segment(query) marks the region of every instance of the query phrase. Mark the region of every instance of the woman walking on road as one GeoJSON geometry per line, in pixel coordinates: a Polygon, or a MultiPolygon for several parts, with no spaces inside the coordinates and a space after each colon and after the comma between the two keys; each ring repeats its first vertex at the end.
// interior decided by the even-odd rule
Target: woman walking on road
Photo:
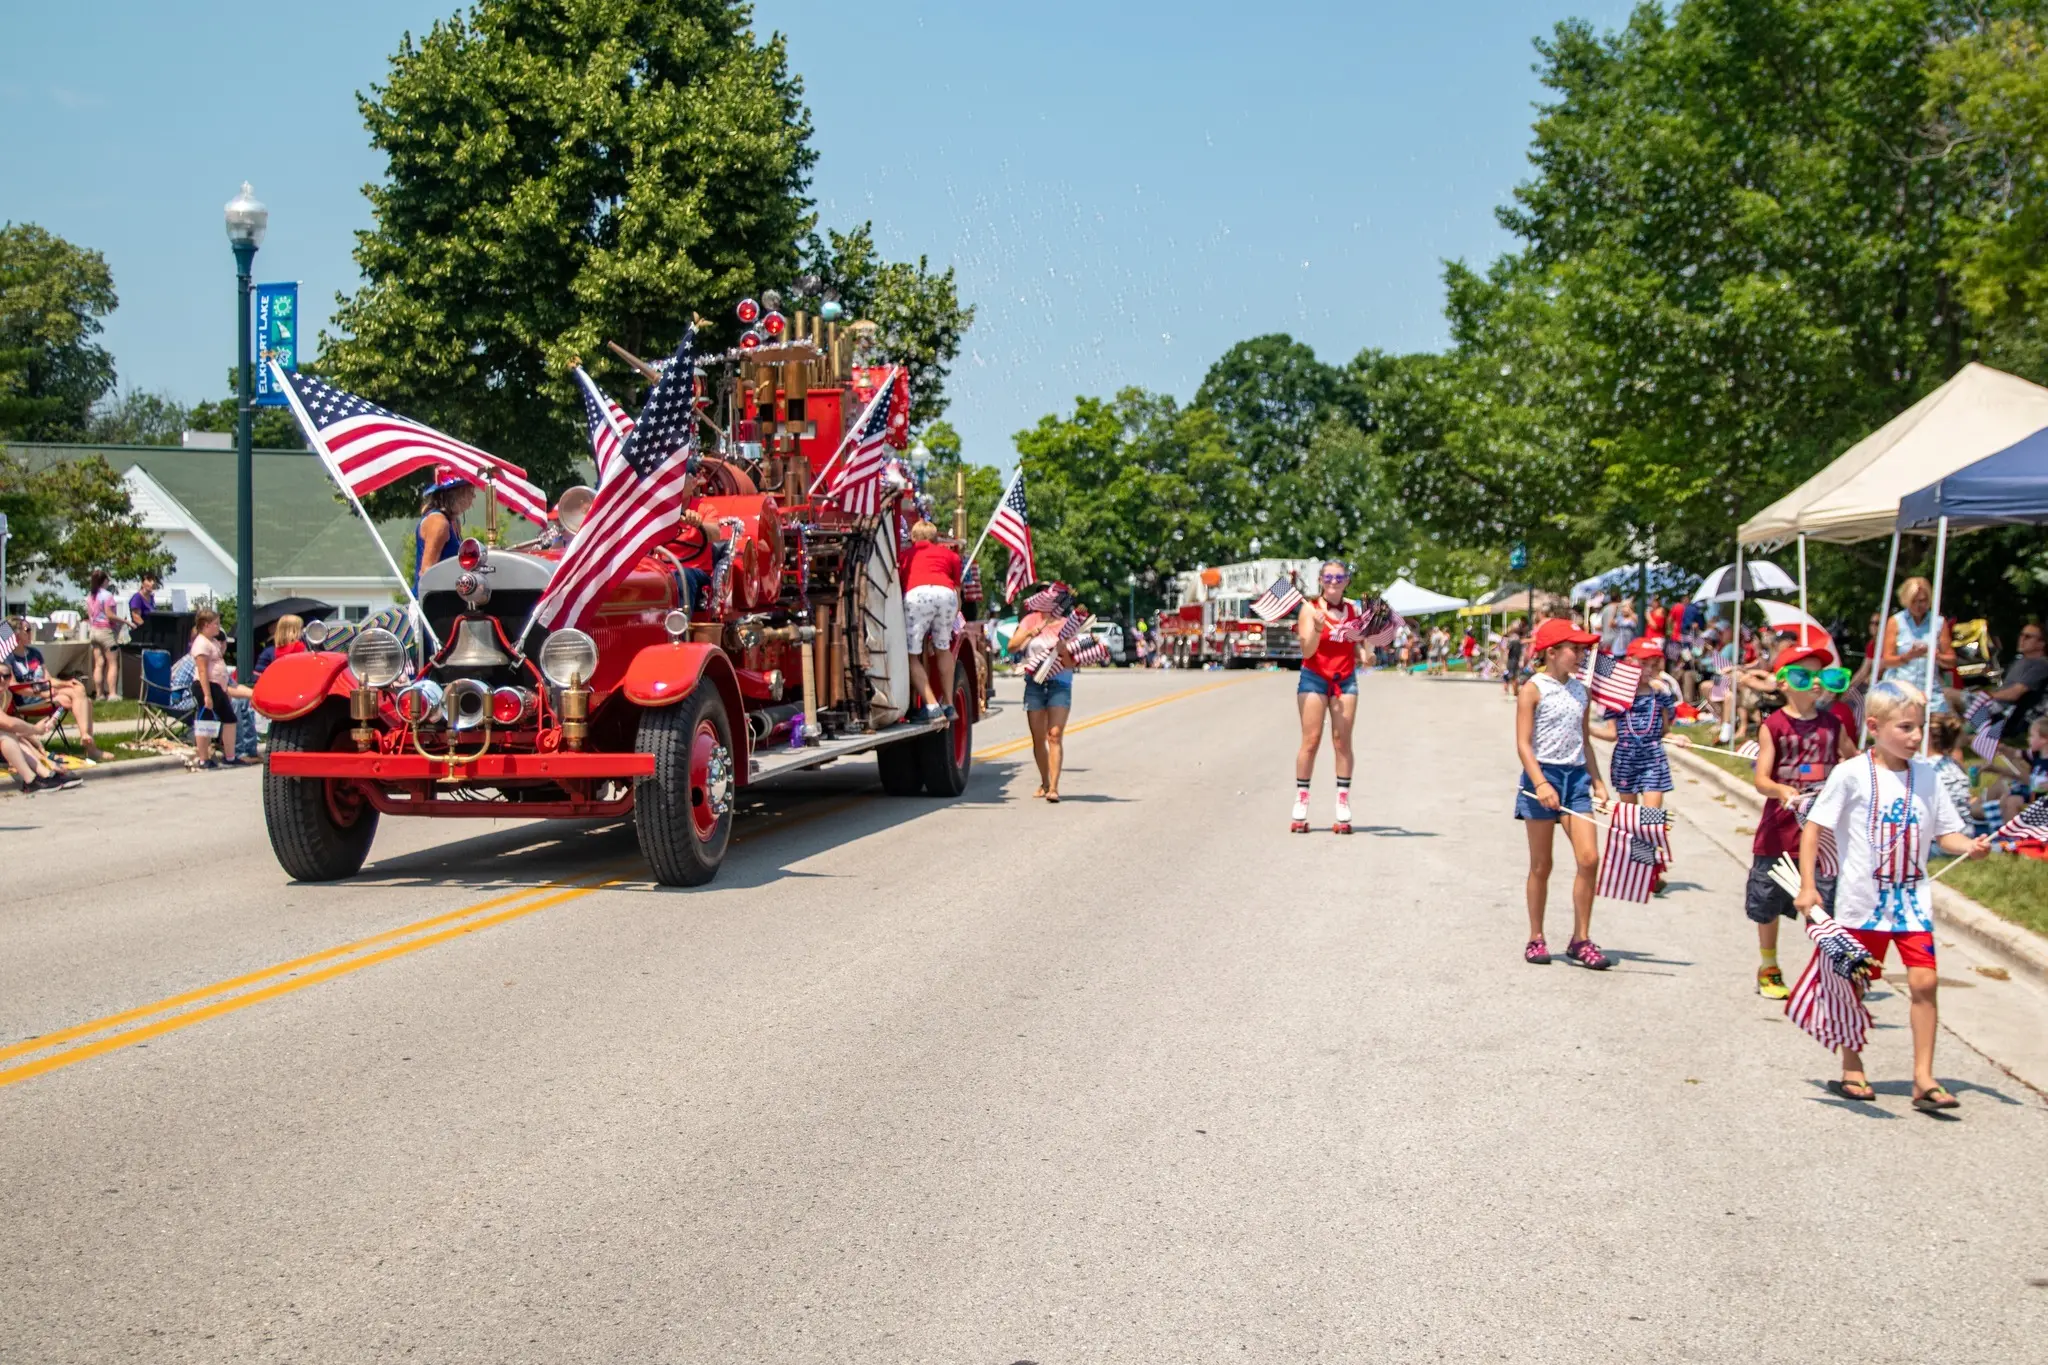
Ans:
{"type": "Polygon", "coordinates": [[[1021,662],[1025,675],[1024,706],[1040,783],[1033,796],[1057,805],[1061,799],[1058,788],[1063,762],[1063,735],[1072,704],[1072,661],[1067,646],[1056,638],[1064,621],[1076,609],[1071,590],[1057,582],[1025,600],[1027,613],[1009,639],[1006,651],[1021,662]],[[1055,651],[1059,657],[1055,669],[1043,683],[1031,675],[1055,651]]]}
{"type": "Polygon", "coordinates": [[[1597,827],[1592,817],[1596,800],[1604,806],[1608,795],[1588,741],[1588,692],[1577,675],[1585,647],[1597,643],[1598,637],[1562,619],[1549,619],[1538,626],[1529,645],[1538,670],[1517,696],[1516,743],[1523,770],[1516,800],[1515,818],[1526,822],[1529,862],[1526,895],[1530,937],[1524,949],[1525,962],[1541,965],[1552,960],[1545,939],[1544,923],[1556,825],[1562,818],[1577,865],[1573,891],[1573,932],[1566,955],[1589,969],[1604,970],[1613,964],[1590,939],[1590,922],[1599,862],[1597,827]]]}

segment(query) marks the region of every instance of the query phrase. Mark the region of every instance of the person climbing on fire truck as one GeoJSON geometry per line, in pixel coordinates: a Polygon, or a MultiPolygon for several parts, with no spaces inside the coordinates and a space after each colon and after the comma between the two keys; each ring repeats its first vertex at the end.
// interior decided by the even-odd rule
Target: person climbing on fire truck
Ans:
{"type": "Polygon", "coordinates": [[[954,628],[961,611],[960,594],[962,563],[959,552],[939,542],[936,524],[921,518],[910,529],[911,542],[902,559],[911,682],[924,702],[923,719],[954,718],[953,708],[941,700],[953,696],[956,662],[952,647],[954,628]],[[931,677],[933,665],[926,658],[927,644],[936,655],[938,687],[935,692],[931,677]]]}
{"type": "Polygon", "coordinates": [[[1307,832],[1311,781],[1326,719],[1330,728],[1336,776],[1336,794],[1333,833],[1351,833],[1350,790],[1354,760],[1352,739],[1357,701],[1357,668],[1366,619],[1363,605],[1343,595],[1352,575],[1344,564],[1329,560],[1320,567],[1318,593],[1304,601],[1296,623],[1303,658],[1297,686],[1297,707],[1301,724],[1301,738],[1295,763],[1296,795],[1291,818],[1292,832],[1307,832]]]}

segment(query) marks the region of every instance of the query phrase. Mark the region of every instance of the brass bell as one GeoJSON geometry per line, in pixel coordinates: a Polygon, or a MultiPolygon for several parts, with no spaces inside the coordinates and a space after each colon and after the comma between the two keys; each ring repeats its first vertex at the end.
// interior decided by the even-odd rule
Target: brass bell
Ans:
{"type": "Polygon", "coordinates": [[[457,623],[456,637],[445,657],[440,660],[440,666],[451,668],[492,668],[510,665],[510,658],[498,644],[495,624],[490,618],[481,616],[465,616],[457,623]]]}

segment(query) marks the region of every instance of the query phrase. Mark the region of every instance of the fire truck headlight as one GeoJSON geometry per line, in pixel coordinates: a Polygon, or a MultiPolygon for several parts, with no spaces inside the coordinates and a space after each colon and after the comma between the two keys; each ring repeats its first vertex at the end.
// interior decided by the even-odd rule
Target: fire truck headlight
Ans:
{"type": "Polygon", "coordinates": [[[552,633],[541,647],[537,662],[542,672],[555,687],[587,686],[594,675],[598,661],[598,650],[593,638],[579,630],[568,628],[552,633]]]}
{"type": "Polygon", "coordinates": [[[363,631],[350,643],[347,654],[350,667],[363,687],[378,688],[389,686],[402,675],[405,665],[405,652],[399,640],[392,632],[379,628],[371,628],[363,631]]]}

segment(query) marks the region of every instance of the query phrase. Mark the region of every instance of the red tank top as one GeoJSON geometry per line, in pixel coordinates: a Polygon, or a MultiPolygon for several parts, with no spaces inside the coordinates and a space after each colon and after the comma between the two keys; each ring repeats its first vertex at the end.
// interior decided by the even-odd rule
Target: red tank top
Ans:
{"type": "MultiPolygon", "coordinates": [[[[1805,791],[1822,785],[1838,760],[1841,722],[1831,711],[1820,711],[1805,721],[1782,709],[1765,718],[1763,723],[1774,739],[1774,780],[1805,791]]],[[[1797,816],[1774,797],[1766,801],[1753,841],[1753,854],[1764,857],[1798,853],[1800,828],[1797,816]]]]}
{"type": "Polygon", "coordinates": [[[1358,603],[1347,599],[1340,615],[1326,626],[1315,652],[1304,661],[1304,666],[1330,682],[1341,682],[1355,672],[1360,628],[1363,622],[1363,613],[1358,603]]]}

